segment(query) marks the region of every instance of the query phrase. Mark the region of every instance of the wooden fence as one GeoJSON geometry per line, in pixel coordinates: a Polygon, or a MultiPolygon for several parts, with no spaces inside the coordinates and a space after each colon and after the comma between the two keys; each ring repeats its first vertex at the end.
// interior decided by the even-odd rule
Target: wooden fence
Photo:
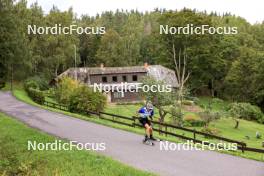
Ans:
{"type": "MultiPolygon", "coordinates": [[[[247,147],[246,143],[240,141],[227,138],[202,132],[196,130],[178,126],[151,120],[154,127],[153,126],[154,131],[156,131],[167,136],[172,136],[180,138],[186,140],[190,140],[194,142],[195,143],[200,143],[209,144],[209,142],[206,142],[198,139],[197,135],[200,135],[206,138],[211,139],[215,139],[231,143],[235,143],[237,144],[237,148],[243,152],[248,151],[260,153],[264,153],[264,149],[262,149],[247,147]],[[187,136],[186,136],[182,134],[175,133],[175,130],[180,130],[186,132],[191,134],[187,136]],[[158,125],[159,128],[154,128],[158,125]]],[[[142,127],[142,126],[138,121],[138,117],[134,116],[130,117],[123,116],[105,112],[97,112],[87,111],[86,114],[92,114],[98,116],[98,118],[102,119],[116,123],[132,127],[142,127]],[[122,121],[119,120],[121,119],[122,121]]],[[[46,106],[58,109],[65,111],[69,111],[68,110],[67,106],[52,102],[45,101],[44,104],[46,106]]]]}

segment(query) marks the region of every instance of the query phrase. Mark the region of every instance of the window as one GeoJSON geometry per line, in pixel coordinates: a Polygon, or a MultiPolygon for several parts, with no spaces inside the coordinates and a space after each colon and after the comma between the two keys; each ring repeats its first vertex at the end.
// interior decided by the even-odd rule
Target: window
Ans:
{"type": "Polygon", "coordinates": [[[127,82],[127,76],[122,76],[122,78],[123,82],[127,82]]]}
{"type": "Polygon", "coordinates": [[[137,75],[133,75],[132,78],[133,81],[137,81],[138,79],[137,75]]]}
{"type": "Polygon", "coordinates": [[[123,98],[124,96],[124,92],[114,92],[113,95],[114,98],[123,98]]]}
{"type": "Polygon", "coordinates": [[[107,82],[107,77],[105,76],[102,77],[102,82],[105,82],[103,83],[107,82]]]}
{"type": "Polygon", "coordinates": [[[113,76],[112,79],[113,82],[117,82],[117,76],[113,76]]]}

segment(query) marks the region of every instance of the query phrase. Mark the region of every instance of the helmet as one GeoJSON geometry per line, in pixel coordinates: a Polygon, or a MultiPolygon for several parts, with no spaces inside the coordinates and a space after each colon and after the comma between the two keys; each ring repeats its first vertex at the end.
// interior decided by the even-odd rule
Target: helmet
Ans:
{"type": "Polygon", "coordinates": [[[153,106],[151,102],[147,102],[146,104],[146,108],[149,109],[153,109],[153,106]]]}

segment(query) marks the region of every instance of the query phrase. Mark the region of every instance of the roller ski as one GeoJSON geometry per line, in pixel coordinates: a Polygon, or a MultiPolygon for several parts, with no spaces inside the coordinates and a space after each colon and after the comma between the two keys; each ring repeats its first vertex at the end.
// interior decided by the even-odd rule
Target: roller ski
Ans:
{"type": "Polygon", "coordinates": [[[149,146],[154,146],[155,145],[154,142],[153,142],[148,138],[144,138],[142,142],[144,143],[142,144],[151,145],[149,146]]]}
{"type": "Polygon", "coordinates": [[[155,138],[151,135],[149,139],[149,140],[159,142],[161,141],[161,139],[155,138]]]}

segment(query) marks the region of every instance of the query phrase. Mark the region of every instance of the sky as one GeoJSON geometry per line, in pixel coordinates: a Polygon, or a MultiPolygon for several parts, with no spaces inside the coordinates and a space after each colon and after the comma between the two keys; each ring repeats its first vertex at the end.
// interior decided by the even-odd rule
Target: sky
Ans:
{"type": "Polygon", "coordinates": [[[79,16],[85,14],[93,16],[104,11],[114,11],[117,9],[122,9],[127,10],[136,9],[143,12],[146,11],[151,11],[155,8],[164,8],[173,10],[177,9],[181,9],[185,7],[202,11],[206,10],[208,12],[215,11],[221,14],[225,12],[231,12],[231,13],[244,18],[252,24],[264,21],[264,0],[28,0],[29,5],[37,1],[39,5],[41,5],[45,13],[49,12],[53,5],[57,6],[61,10],[66,10],[70,7],[73,7],[73,11],[79,16]]]}

